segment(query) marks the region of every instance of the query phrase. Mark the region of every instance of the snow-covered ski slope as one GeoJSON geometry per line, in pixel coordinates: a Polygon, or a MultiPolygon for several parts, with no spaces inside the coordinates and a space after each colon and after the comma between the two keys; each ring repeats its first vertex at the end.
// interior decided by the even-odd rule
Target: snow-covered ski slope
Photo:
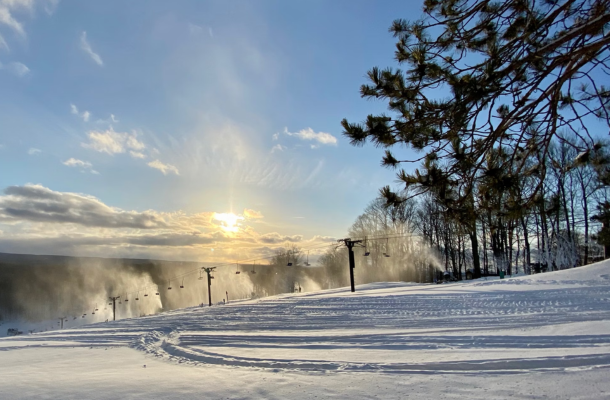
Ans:
{"type": "Polygon", "coordinates": [[[610,261],[575,269],[519,278],[438,285],[383,283],[359,286],[355,294],[344,288],[313,293],[289,294],[221,306],[183,309],[154,316],[86,326],[82,328],[0,339],[0,399],[41,398],[73,399],[158,398],[180,399],[232,398],[373,398],[488,399],[493,398],[610,399],[610,261]]]}

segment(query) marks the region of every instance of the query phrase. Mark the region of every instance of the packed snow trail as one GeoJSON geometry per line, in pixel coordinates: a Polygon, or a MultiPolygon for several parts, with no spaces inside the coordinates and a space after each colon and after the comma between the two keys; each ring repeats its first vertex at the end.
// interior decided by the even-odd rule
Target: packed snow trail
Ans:
{"type": "MultiPolygon", "coordinates": [[[[150,358],[172,364],[250,371],[261,373],[336,374],[359,376],[366,382],[382,374],[395,377],[419,375],[473,377],[515,376],[524,375],[527,381],[533,372],[550,379],[558,373],[591,378],[599,371],[607,375],[610,364],[610,263],[604,262],[591,266],[545,274],[508,279],[437,285],[421,285],[398,283],[381,283],[358,286],[356,294],[344,288],[313,293],[289,294],[213,307],[193,307],[153,316],[96,324],[81,328],[30,335],[0,340],[0,355],[27,349],[92,349],[125,348],[135,349],[150,358]]],[[[605,387],[598,392],[610,391],[608,383],[598,382],[605,387]]]]}

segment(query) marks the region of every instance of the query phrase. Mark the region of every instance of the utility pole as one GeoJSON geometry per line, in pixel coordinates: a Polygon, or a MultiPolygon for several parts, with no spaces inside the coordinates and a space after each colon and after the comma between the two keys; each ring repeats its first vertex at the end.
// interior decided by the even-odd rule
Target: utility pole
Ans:
{"type": "Polygon", "coordinates": [[[348,250],[349,264],[350,280],[351,288],[351,292],[355,292],[354,274],[355,262],[353,248],[356,244],[362,243],[362,240],[352,240],[349,238],[341,239],[337,242],[343,242],[346,246],[348,250]]]}
{"type": "Polygon", "coordinates": [[[64,325],[64,319],[67,317],[62,317],[58,318],[60,321],[60,329],[63,329],[64,325]]]}
{"type": "Polygon", "coordinates": [[[120,296],[116,296],[114,297],[109,297],[109,298],[112,302],[113,317],[113,321],[115,321],[116,305],[116,300],[120,299],[120,296]]]}
{"type": "Polygon", "coordinates": [[[216,268],[217,267],[212,267],[208,268],[202,267],[202,271],[203,270],[207,273],[208,293],[209,306],[211,307],[212,306],[211,293],[211,279],[215,279],[214,278],[211,274],[216,268]]]}

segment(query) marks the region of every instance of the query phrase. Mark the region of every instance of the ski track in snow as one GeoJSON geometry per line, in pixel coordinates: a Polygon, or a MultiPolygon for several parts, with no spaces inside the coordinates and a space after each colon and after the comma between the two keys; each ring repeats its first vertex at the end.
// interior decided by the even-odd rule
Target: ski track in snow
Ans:
{"type": "Polygon", "coordinates": [[[584,370],[610,367],[610,264],[605,263],[584,268],[510,279],[439,285],[422,285],[387,283],[362,285],[354,295],[344,288],[303,294],[289,294],[209,308],[194,307],[152,316],[91,325],[77,329],[49,332],[0,340],[0,351],[39,347],[103,347],[128,346],[158,358],[185,365],[219,365],[232,367],[321,372],[361,372],[443,374],[513,373],[584,370]]]}

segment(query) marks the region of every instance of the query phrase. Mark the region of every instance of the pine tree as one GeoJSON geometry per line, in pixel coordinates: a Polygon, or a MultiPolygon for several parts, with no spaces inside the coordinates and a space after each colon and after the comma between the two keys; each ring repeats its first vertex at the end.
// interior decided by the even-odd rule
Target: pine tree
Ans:
{"type": "MultiPolygon", "coordinates": [[[[397,159],[390,149],[396,145],[405,144],[425,154],[417,160],[424,161],[422,170],[412,175],[400,170],[398,177],[407,185],[417,184],[424,190],[450,191],[458,174],[463,185],[471,186],[478,176],[487,155],[501,145],[512,153],[506,163],[514,164],[518,173],[524,168],[526,159],[532,156],[542,163],[551,140],[561,129],[576,132],[590,148],[595,143],[584,121],[588,118],[598,118],[610,124],[610,91],[594,78],[608,76],[610,0],[573,0],[536,2],[525,0],[498,2],[487,1],[427,0],[424,7],[426,18],[416,22],[397,19],[389,29],[397,39],[395,58],[405,70],[372,68],[368,74],[371,84],[361,86],[362,97],[387,99],[391,114],[369,115],[363,124],[355,124],[342,120],[344,132],[354,145],[363,145],[367,139],[376,145],[387,148],[382,165],[399,168],[400,163],[418,161],[397,159]]],[[[458,192],[462,199],[470,195],[468,190],[458,192]]]]}
{"type": "MultiPolygon", "coordinates": [[[[589,120],[600,119],[610,125],[610,91],[595,77],[607,77],[610,65],[610,0],[516,0],[508,1],[426,0],[424,6],[425,17],[418,21],[395,20],[390,29],[397,41],[395,59],[403,69],[374,67],[368,73],[369,83],[361,87],[361,97],[387,100],[389,114],[369,115],[363,123],[351,123],[344,119],[341,124],[352,145],[364,145],[367,141],[387,149],[381,165],[398,169],[398,178],[413,195],[430,192],[455,214],[463,224],[469,225],[471,239],[476,239],[476,214],[473,209],[474,192],[478,183],[485,178],[487,160],[500,150],[508,155],[496,167],[501,171],[511,171],[512,177],[507,184],[520,182],[522,176],[535,176],[539,182],[523,202],[532,204],[543,183],[549,145],[561,130],[573,132],[581,138],[579,152],[584,153],[594,148],[595,141],[587,126],[589,120]],[[422,154],[419,158],[402,158],[395,155],[394,148],[403,144],[422,154]],[[410,173],[401,168],[402,163],[421,162],[421,167],[410,173]]],[[[399,203],[405,199],[388,187],[380,190],[389,203],[399,203]]],[[[472,240],[473,253],[478,250],[476,240],[472,240]]]]}

